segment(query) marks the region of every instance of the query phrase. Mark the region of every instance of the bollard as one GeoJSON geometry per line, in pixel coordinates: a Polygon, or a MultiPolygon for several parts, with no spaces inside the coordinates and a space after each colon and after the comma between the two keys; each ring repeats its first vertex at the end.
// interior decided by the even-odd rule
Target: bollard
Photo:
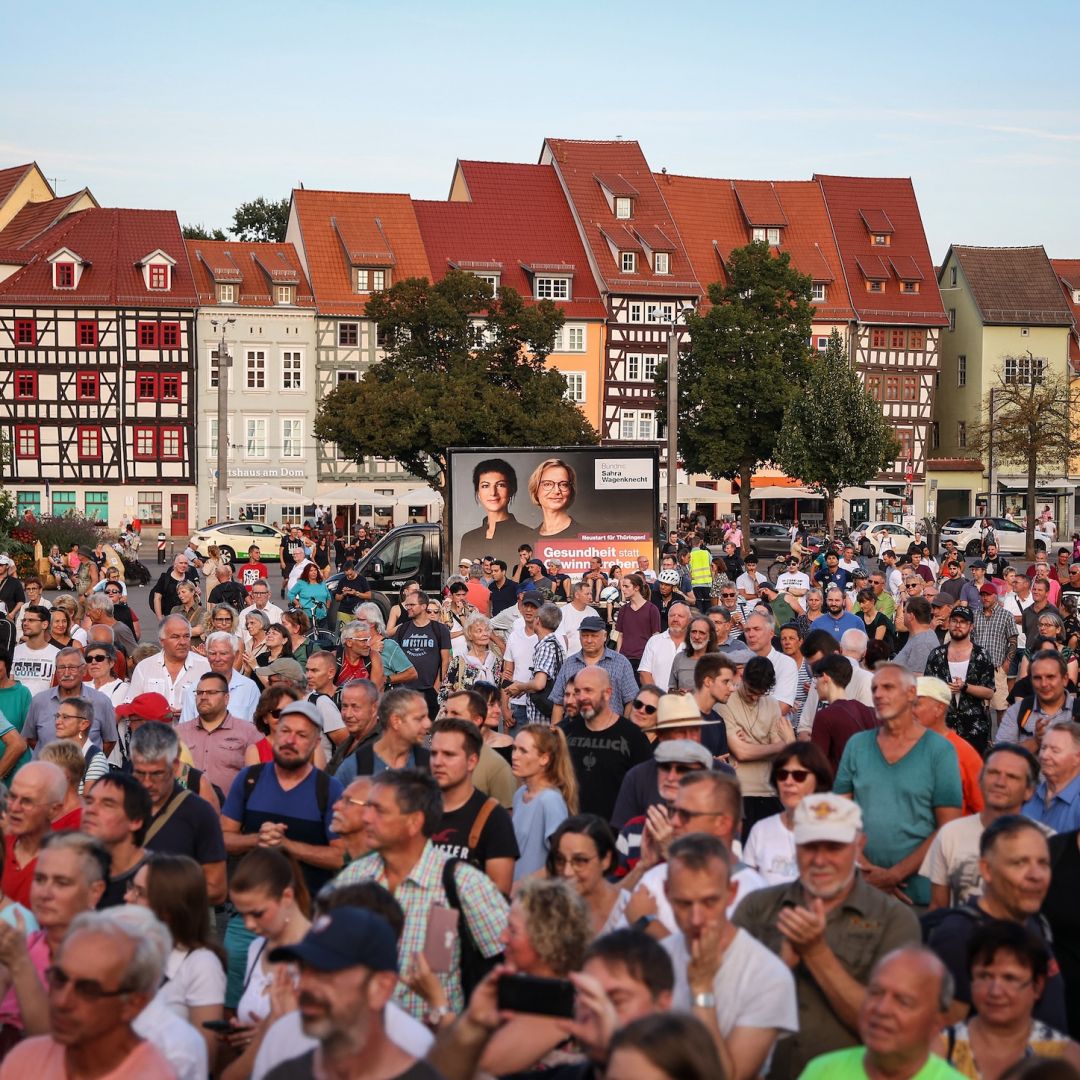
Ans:
{"type": "Polygon", "coordinates": [[[164,564],[166,560],[166,546],[167,538],[165,532],[159,532],[157,539],[157,560],[158,564],[164,564]]]}

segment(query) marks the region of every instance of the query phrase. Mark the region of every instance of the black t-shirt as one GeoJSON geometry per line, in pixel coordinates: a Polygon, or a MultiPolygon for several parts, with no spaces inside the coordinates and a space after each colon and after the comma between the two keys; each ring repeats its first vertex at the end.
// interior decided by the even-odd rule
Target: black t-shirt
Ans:
{"type": "MultiPolygon", "coordinates": [[[[209,804],[195,792],[189,791],[187,796],[153,837],[146,842],[146,847],[150,851],[191,857],[201,865],[225,861],[226,854],[219,816],[209,804]]],[[[168,808],[168,801],[160,812],[150,820],[149,826],[168,808]]],[[[181,784],[176,783],[171,798],[182,790],[181,784]]]]}
{"type": "Polygon", "coordinates": [[[370,592],[370,584],[366,578],[358,574],[352,581],[347,577],[342,580],[336,591],[339,613],[348,614],[354,614],[359,605],[365,602],[360,596],[343,595],[343,590],[348,589],[361,593],[370,592]]]}
{"type": "Polygon", "coordinates": [[[210,604],[225,604],[233,607],[238,612],[248,606],[248,598],[247,591],[242,584],[233,580],[227,580],[216,585],[209,594],[208,600],[210,604]]]}
{"type": "Polygon", "coordinates": [[[178,581],[173,577],[172,571],[168,570],[161,575],[151,594],[151,607],[152,605],[152,598],[155,593],[161,597],[161,609],[163,616],[167,616],[175,606],[180,604],[177,588],[186,578],[178,581]]]}
{"type": "Polygon", "coordinates": [[[491,603],[491,612],[493,617],[506,609],[515,605],[518,591],[517,585],[510,579],[506,578],[503,585],[499,587],[493,581],[489,588],[492,596],[491,603]]]}
{"type": "MultiPolygon", "coordinates": [[[[312,1049],[301,1056],[289,1059],[277,1065],[265,1074],[265,1080],[309,1080],[316,1075],[314,1068],[316,1051],[312,1049]]],[[[424,1060],[416,1060],[411,1066],[392,1080],[442,1080],[442,1075],[424,1060]]]]}
{"type": "Polygon", "coordinates": [[[476,848],[469,850],[468,839],[475,820],[488,798],[483,792],[475,791],[469,800],[456,810],[443,813],[439,831],[431,837],[432,842],[452,857],[463,859],[482,871],[487,860],[494,858],[520,858],[520,853],[509,813],[500,805],[495,805],[484,824],[476,848]]]}
{"type": "Polygon", "coordinates": [[[430,621],[420,628],[410,619],[396,630],[395,638],[416,670],[418,677],[416,681],[404,685],[411,689],[431,689],[441,671],[441,650],[450,648],[450,631],[444,624],[430,621]]]}
{"type": "Polygon", "coordinates": [[[127,889],[139,870],[145,863],[150,856],[147,851],[128,871],[121,875],[109,878],[104,892],[96,908],[100,910],[124,904],[127,889]]]}
{"type": "Polygon", "coordinates": [[[22,583],[16,577],[8,576],[0,583],[0,600],[5,606],[8,613],[12,612],[16,605],[25,602],[25,594],[22,583]]]}
{"type": "Polygon", "coordinates": [[[628,718],[620,716],[615,724],[601,731],[590,731],[584,719],[576,717],[563,725],[579,786],[580,812],[597,814],[606,821],[610,821],[624,776],[633,766],[652,758],[652,748],[645,734],[628,718]]]}
{"type": "Polygon", "coordinates": [[[701,730],[701,743],[716,757],[729,754],[729,748],[726,731],[726,723],[721,715],[715,709],[704,715],[704,719],[708,721],[719,721],[719,723],[703,726],[701,730]]]}

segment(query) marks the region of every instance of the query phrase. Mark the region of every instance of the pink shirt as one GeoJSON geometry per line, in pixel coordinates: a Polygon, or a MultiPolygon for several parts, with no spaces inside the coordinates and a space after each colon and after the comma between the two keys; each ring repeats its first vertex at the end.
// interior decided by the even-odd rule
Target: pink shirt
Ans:
{"type": "MultiPolygon", "coordinates": [[[[23,1080],[27,1077],[35,1077],[39,1080],[67,1080],[68,1074],[65,1061],[65,1048],[50,1036],[38,1036],[21,1042],[10,1051],[0,1067],[0,1080],[23,1080]]],[[[115,1070],[100,1075],[99,1080],[177,1080],[175,1071],[155,1047],[147,1042],[140,1042],[115,1070]]]]}
{"type": "Polygon", "coordinates": [[[205,730],[199,718],[176,725],[176,732],[181,741],[191,752],[193,764],[207,775],[211,782],[227,795],[235,777],[244,766],[244,758],[247,747],[257,745],[263,738],[263,733],[258,730],[253,723],[228,714],[223,722],[216,728],[210,731],[205,730]]]}

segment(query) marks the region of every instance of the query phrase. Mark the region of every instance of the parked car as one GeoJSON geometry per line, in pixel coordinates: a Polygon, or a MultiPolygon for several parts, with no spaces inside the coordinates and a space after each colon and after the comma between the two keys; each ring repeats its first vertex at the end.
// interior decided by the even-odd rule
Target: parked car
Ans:
{"type": "Polygon", "coordinates": [[[864,534],[868,535],[876,553],[880,554],[882,547],[882,538],[887,535],[891,538],[892,548],[899,554],[906,553],[908,547],[914,539],[914,533],[904,526],[894,522],[874,521],[862,525],[852,533],[850,539],[852,543],[859,545],[864,534]]]}
{"type": "MultiPolygon", "coordinates": [[[[940,530],[940,541],[953,540],[959,549],[969,557],[978,556],[982,550],[982,517],[960,517],[947,520],[940,530]]],[[[1026,552],[1026,531],[1022,525],[1003,517],[990,518],[994,531],[999,550],[1004,555],[1023,556],[1026,552]]],[[[1037,528],[1035,532],[1035,550],[1048,550],[1052,542],[1048,534],[1037,528]]]]}
{"type": "Polygon", "coordinates": [[[229,521],[217,523],[197,531],[194,535],[196,552],[202,557],[207,556],[209,546],[216,545],[220,550],[222,559],[227,562],[247,562],[249,547],[253,544],[259,548],[263,562],[279,561],[280,547],[284,534],[278,529],[258,522],[246,521],[229,521]]]}

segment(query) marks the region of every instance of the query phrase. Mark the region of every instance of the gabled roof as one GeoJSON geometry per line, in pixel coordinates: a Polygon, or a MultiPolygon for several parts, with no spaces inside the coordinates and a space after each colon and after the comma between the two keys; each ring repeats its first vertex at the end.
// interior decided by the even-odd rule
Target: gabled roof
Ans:
{"type": "Polygon", "coordinates": [[[410,196],[403,194],[363,193],[294,189],[292,197],[316,305],[320,313],[335,315],[364,315],[368,296],[355,292],[353,266],[393,266],[392,283],[411,277],[431,278],[431,271],[410,196]],[[350,260],[368,255],[371,260],[359,263],[350,260]]]}
{"type": "Polygon", "coordinates": [[[1074,326],[1070,338],[1069,356],[1074,372],[1080,375],[1080,303],[1074,302],[1074,294],[1080,291],[1080,259],[1052,259],[1051,264],[1058,276],[1074,319],[1074,326]]]}
{"type": "Polygon", "coordinates": [[[943,272],[951,256],[959,263],[984,325],[1018,325],[1073,326],[1073,316],[1062,290],[1058,275],[1041,245],[1026,247],[981,247],[953,245],[944,261],[943,272]]]}
{"type": "Polygon", "coordinates": [[[945,326],[948,321],[941,298],[913,186],[909,178],[871,178],[834,176],[817,174],[814,178],[821,188],[851,300],[859,320],[865,322],[931,326],[945,326]],[[921,273],[919,293],[902,293],[900,281],[889,266],[884,267],[887,275],[883,292],[868,292],[859,260],[874,267],[885,259],[906,257],[910,258],[921,273]],[[891,239],[888,247],[872,244],[872,233],[885,233],[891,239]]]}
{"type": "Polygon", "coordinates": [[[72,205],[82,198],[87,197],[97,206],[88,188],[80,191],[43,202],[27,203],[0,233],[0,249],[18,249],[31,241],[53,225],[64,216],[72,205]]]}
{"type": "Polygon", "coordinates": [[[186,247],[200,303],[214,305],[218,303],[216,285],[222,283],[238,285],[235,307],[275,307],[273,289],[274,285],[293,285],[296,289],[294,305],[305,307],[314,307],[311,289],[292,243],[273,243],[185,240],[186,247]]]}
{"type": "Polygon", "coordinates": [[[568,318],[606,318],[606,309],[599,296],[587,256],[555,172],[552,166],[471,161],[459,161],[456,168],[470,195],[470,201],[414,200],[413,204],[434,280],[441,280],[451,267],[482,273],[499,273],[501,285],[512,287],[525,297],[532,297],[534,272],[573,272],[571,301],[557,303],[568,318]]]}
{"type": "Polygon", "coordinates": [[[27,264],[0,284],[0,296],[4,301],[29,304],[50,303],[72,306],[96,305],[109,306],[195,307],[197,297],[176,212],[170,211],[109,208],[91,208],[70,213],[22,248],[30,257],[27,264]],[[53,289],[52,268],[46,257],[63,246],[77,252],[87,262],[76,289],[53,289]],[[148,289],[138,262],[157,250],[174,260],[169,291],[148,289]]]}
{"type": "Polygon", "coordinates": [[[16,166],[0,170],[0,208],[4,204],[15,189],[28,173],[38,168],[36,161],[16,166]]]}
{"type": "MultiPolygon", "coordinates": [[[[692,177],[661,173],[654,177],[675,219],[699,281],[705,286],[715,281],[727,282],[725,263],[731,251],[750,242],[752,226],[747,220],[736,190],[746,192],[746,181],[692,177]]],[[[782,250],[789,252],[794,266],[801,272],[826,285],[826,303],[813,305],[816,320],[843,322],[853,317],[836,247],[820,187],[812,181],[780,181],[768,184],[772,197],[776,199],[787,222],[781,237],[782,250]]]]}
{"type": "Polygon", "coordinates": [[[702,291],[674,221],[639,144],[633,140],[593,141],[546,139],[540,161],[554,164],[592,259],[594,269],[606,290],[617,293],[656,296],[698,296],[702,291]],[[647,259],[638,259],[636,273],[628,274],[621,270],[608,239],[616,229],[626,228],[655,227],[661,229],[675,245],[670,254],[668,275],[656,275],[647,259]],[[617,176],[627,187],[635,190],[632,220],[617,220],[598,177],[609,180],[617,176]]]}
{"type": "Polygon", "coordinates": [[[754,181],[738,180],[732,182],[736,197],[748,224],[753,227],[786,226],[788,222],[773,184],[767,181],[754,181]]]}

